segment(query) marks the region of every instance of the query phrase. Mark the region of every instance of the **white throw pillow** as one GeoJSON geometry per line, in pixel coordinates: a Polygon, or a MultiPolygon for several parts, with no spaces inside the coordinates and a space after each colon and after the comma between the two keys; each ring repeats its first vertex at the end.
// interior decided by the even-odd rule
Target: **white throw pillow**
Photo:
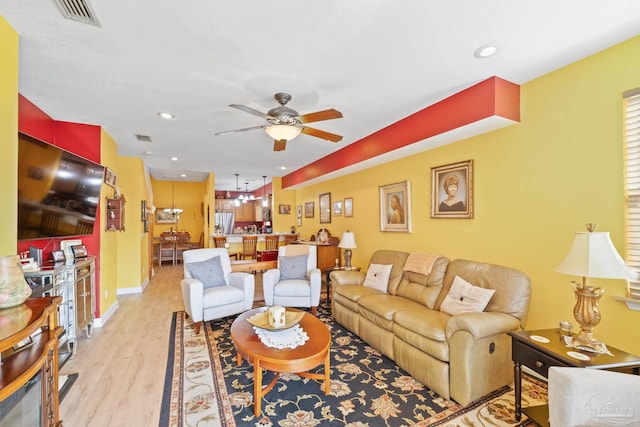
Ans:
{"type": "Polygon", "coordinates": [[[483,312],[495,292],[493,289],[487,289],[470,284],[458,276],[456,276],[453,281],[452,285],[448,294],[445,298],[441,305],[441,311],[449,314],[454,315],[466,312],[483,312]]]}
{"type": "Polygon", "coordinates": [[[369,268],[366,275],[364,282],[364,286],[370,287],[381,291],[386,293],[390,274],[391,273],[392,265],[370,264],[369,268]]]}

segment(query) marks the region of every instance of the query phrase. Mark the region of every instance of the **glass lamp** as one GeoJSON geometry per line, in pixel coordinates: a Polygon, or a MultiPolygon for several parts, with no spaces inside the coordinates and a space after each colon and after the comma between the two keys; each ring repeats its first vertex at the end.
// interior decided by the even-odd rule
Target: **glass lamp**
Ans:
{"type": "Polygon", "coordinates": [[[607,352],[605,345],[593,336],[593,330],[602,318],[598,307],[599,299],[605,293],[603,289],[591,286],[588,282],[588,278],[625,279],[631,279],[636,278],[637,274],[625,264],[612,243],[608,232],[595,232],[595,224],[589,223],[587,226],[588,232],[576,232],[572,246],[565,258],[555,271],[569,275],[582,277],[582,283],[571,281],[576,297],[576,303],[574,309],[574,316],[581,328],[577,336],[572,338],[572,345],[577,348],[600,353],[607,352]]]}
{"type": "Polygon", "coordinates": [[[275,140],[284,140],[288,141],[293,139],[297,137],[301,133],[301,129],[295,126],[287,125],[273,125],[265,128],[266,133],[275,140]]]}
{"type": "Polygon", "coordinates": [[[342,234],[342,238],[339,244],[339,247],[344,249],[345,269],[348,270],[352,269],[351,263],[351,259],[352,253],[351,249],[357,248],[355,240],[354,233],[349,231],[346,231],[342,234]]]}

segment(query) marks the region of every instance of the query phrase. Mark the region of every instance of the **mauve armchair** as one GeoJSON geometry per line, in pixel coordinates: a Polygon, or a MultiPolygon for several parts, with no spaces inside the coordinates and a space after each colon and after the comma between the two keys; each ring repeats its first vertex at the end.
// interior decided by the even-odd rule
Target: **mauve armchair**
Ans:
{"type": "Polygon", "coordinates": [[[224,248],[205,248],[188,250],[183,253],[184,269],[184,277],[181,282],[182,293],[186,312],[193,320],[196,334],[200,332],[202,322],[225,317],[244,312],[252,308],[255,288],[254,276],[248,273],[232,272],[228,251],[224,248]],[[200,275],[194,273],[195,266],[204,267],[215,257],[219,257],[221,268],[221,276],[218,283],[212,286],[195,277],[200,275]]]}

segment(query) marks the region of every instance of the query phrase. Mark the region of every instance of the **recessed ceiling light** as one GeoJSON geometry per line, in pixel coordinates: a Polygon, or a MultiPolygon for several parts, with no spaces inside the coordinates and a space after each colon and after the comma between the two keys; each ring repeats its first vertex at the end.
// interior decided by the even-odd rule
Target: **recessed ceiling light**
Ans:
{"type": "Polygon", "coordinates": [[[184,177],[188,176],[187,175],[183,173],[183,174],[180,175],[180,177],[184,178],[184,177]]]}
{"type": "Polygon", "coordinates": [[[156,114],[162,118],[167,119],[171,119],[175,118],[175,115],[171,113],[167,112],[159,112],[156,114]]]}
{"type": "Polygon", "coordinates": [[[285,166],[281,166],[280,168],[281,170],[285,170],[288,168],[285,166]]]}
{"type": "Polygon", "coordinates": [[[479,58],[485,58],[489,57],[493,55],[497,52],[497,48],[495,45],[491,44],[488,44],[481,46],[474,51],[474,57],[479,58]]]}
{"type": "Polygon", "coordinates": [[[170,160],[174,161],[178,161],[178,158],[174,156],[173,156],[169,158],[171,159],[170,160]]]}
{"type": "Polygon", "coordinates": [[[147,155],[152,155],[152,152],[150,151],[146,151],[142,154],[149,156],[147,155]]]}

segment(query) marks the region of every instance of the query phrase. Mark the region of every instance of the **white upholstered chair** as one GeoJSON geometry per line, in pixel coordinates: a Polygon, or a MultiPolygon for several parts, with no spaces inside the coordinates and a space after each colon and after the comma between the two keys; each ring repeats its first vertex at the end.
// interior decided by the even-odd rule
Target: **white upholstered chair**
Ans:
{"type": "Polygon", "coordinates": [[[267,270],[263,275],[263,289],[266,306],[278,305],[292,307],[310,307],[314,316],[320,300],[321,282],[321,271],[317,268],[316,247],[312,245],[289,245],[278,247],[278,269],[267,270]],[[304,265],[300,265],[301,259],[305,261],[304,265]]]}
{"type": "Polygon", "coordinates": [[[248,273],[232,272],[228,251],[224,248],[205,248],[188,250],[183,253],[184,271],[184,277],[181,282],[182,293],[186,312],[192,319],[195,325],[195,333],[199,333],[203,321],[208,321],[244,312],[252,308],[255,288],[254,276],[248,273]],[[214,257],[219,257],[221,263],[216,267],[209,267],[214,257]],[[206,275],[213,270],[218,273],[216,278],[210,280],[206,275]],[[213,281],[217,281],[217,286],[211,286],[213,281]],[[222,273],[215,269],[221,267],[222,273]]]}
{"type": "Polygon", "coordinates": [[[628,426],[640,426],[640,376],[610,371],[581,368],[555,367],[550,367],[548,380],[549,423],[551,427],[603,426],[607,425],[628,426]]]}

